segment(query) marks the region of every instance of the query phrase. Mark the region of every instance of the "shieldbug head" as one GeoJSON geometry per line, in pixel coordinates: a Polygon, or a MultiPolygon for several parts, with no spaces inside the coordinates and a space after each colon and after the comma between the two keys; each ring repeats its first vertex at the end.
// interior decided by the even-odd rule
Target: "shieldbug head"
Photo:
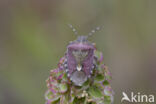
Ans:
{"type": "MultiPolygon", "coordinates": [[[[95,28],[97,29],[92,30],[89,34],[85,36],[86,35],[78,35],[77,39],[73,41],[71,41],[67,47],[67,51],[65,55],[65,60],[63,65],[64,67],[64,69],[67,74],[67,75],[74,84],[74,85],[81,86],[87,79],[91,77],[93,70],[94,69],[96,65],[95,61],[95,57],[94,53],[95,49],[95,45],[87,40],[88,37],[92,35],[97,31],[100,30],[100,27],[95,28]]],[[[68,26],[71,28],[72,28],[73,32],[77,35],[78,33],[75,28],[71,25],[68,26]]]]}

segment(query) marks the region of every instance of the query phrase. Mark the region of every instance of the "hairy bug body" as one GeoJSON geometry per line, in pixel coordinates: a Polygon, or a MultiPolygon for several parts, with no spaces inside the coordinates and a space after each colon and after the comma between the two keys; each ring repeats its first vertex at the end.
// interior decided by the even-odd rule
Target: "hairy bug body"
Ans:
{"type": "Polygon", "coordinates": [[[91,74],[91,71],[93,68],[94,53],[95,48],[92,44],[87,41],[85,36],[81,36],[75,41],[74,41],[68,45],[67,50],[66,59],[67,57],[67,68],[69,71],[67,72],[70,78],[74,83],[74,84],[78,85],[82,85],[87,79],[91,74]]]}
{"type": "MultiPolygon", "coordinates": [[[[64,69],[65,69],[67,74],[70,79],[75,85],[80,86],[89,78],[90,78],[93,71],[92,71],[95,67],[93,66],[95,66],[93,62],[95,62],[95,55],[94,57],[95,46],[87,40],[88,36],[92,35],[95,31],[101,29],[99,28],[99,27],[95,29],[97,30],[92,30],[92,32],[87,36],[78,36],[77,40],[76,40],[72,42],[70,42],[70,43],[67,47],[67,52],[65,58],[64,69]]],[[[73,30],[75,33],[76,35],[77,33],[76,29],[75,29],[71,26],[73,25],[69,25],[73,30]]]]}

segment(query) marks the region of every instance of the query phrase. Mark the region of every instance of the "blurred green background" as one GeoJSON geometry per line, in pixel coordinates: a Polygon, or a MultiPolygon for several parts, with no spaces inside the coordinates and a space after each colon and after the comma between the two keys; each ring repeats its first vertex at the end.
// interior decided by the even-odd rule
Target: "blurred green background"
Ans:
{"type": "Polygon", "coordinates": [[[132,91],[136,93],[140,92],[143,94],[156,94],[156,81],[155,83],[156,75],[156,0],[120,0],[116,1],[110,0],[0,0],[0,104],[44,104],[44,92],[47,90],[45,81],[49,74],[50,70],[57,67],[59,60],[64,54],[69,41],[76,39],[76,37],[67,25],[69,23],[73,25],[78,31],[80,35],[86,35],[93,29],[98,26],[105,26],[102,30],[90,37],[90,41],[95,42],[97,46],[98,50],[102,51],[104,55],[104,61],[106,65],[108,65],[113,76],[112,85],[115,92],[115,104],[120,104],[123,90],[128,94],[132,91]]]}

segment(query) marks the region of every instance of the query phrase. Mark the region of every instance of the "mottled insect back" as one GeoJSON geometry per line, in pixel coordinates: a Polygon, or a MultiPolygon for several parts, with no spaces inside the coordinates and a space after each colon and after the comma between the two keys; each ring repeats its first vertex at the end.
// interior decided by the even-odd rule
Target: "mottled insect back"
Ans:
{"type": "Polygon", "coordinates": [[[67,72],[70,78],[74,83],[76,85],[80,85],[80,86],[86,81],[89,76],[91,76],[91,72],[93,68],[92,66],[94,66],[93,62],[94,60],[94,54],[95,48],[93,44],[88,41],[86,36],[79,36],[78,39],[70,43],[67,48],[67,52],[66,56],[67,60],[67,64],[66,68],[70,71],[67,72]]]}

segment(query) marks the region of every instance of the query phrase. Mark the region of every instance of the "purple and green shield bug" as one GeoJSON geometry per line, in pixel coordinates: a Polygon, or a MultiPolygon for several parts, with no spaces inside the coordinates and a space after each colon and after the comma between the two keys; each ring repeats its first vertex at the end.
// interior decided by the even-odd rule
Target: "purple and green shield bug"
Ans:
{"type": "Polygon", "coordinates": [[[46,79],[48,89],[45,94],[46,104],[103,104],[107,103],[108,104],[112,104],[114,96],[113,98],[114,93],[110,85],[111,78],[111,74],[109,71],[107,66],[103,64],[103,56],[101,52],[96,49],[95,44],[88,41],[88,37],[92,35],[97,31],[100,30],[100,26],[90,32],[88,35],[78,35],[78,34],[75,28],[74,29],[72,25],[69,25],[69,26],[77,36],[76,40],[70,42],[67,47],[67,52],[66,50],[65,54],[60,60],[57,68],[50,71],[50,75],[47,80],[46,79]]]}
{"type": "MultiPolygon", "coordinates": [[[[67,75],[74,84],[74,85],[79,86],[81,86],[86,80],[92,76],[93,69],[95,69],[96,65],[96,58],[94,54],[94,53],[96,49],[94,43],[89,42],[87,39],[90,36],[97,31],[100,30],[100,27],[95,28],[97,29],[92,30],[89,34],[85,36],[85,35],[80,36],[78,35],[77,39],[75,41],[71,41],[67,47],[67,51],[65,55],[65,60],[63,64],[64,68],[63,68],[67,74],[67,75]]],[[[77,35],[78,34],[75,28],[71,25],[68,26],[71,28],[72,28],[73,32],[77,35]]]]}

